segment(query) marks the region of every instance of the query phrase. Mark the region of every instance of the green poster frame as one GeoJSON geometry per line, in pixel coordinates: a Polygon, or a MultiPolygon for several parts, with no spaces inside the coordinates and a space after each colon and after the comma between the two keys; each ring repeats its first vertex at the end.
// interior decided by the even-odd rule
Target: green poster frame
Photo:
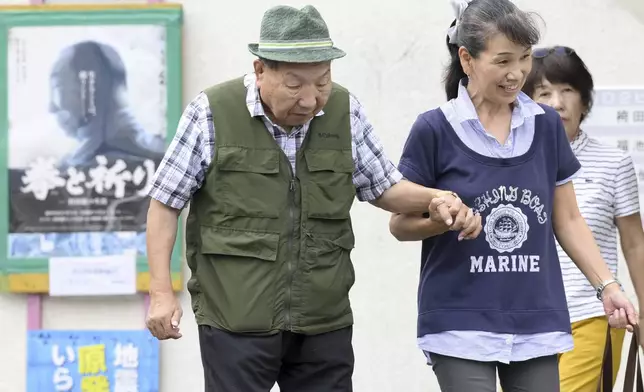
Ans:
{"type": "MultiPolygon", "coordinates": [[[[64,5],[8,6],[0,7],[0,86],[8,86],[8,44],[9,30],[14,27],[35,26],[121,25],[163,25],[166,29],[167,132],[166,143],[169,144],[173,137],[182,112],[182,9],[180,4],[161,3],[157,4],[106,5],[64,5]]],[[[0,96],[0,291],[16,293],[35,294],[47,294],[49,290],[49,258],[9,258],[8,251],[9,217],[8,124],[8,87],[0,96]]],[[[171,259],[172,286],[175,291],[180,291],[183,285],[182,276],[183,244],[182,225],[180,225],[171,259]]],[[[149,273],[147,257],[136,257],[137,292],[147,292],[149,288],[149,273]]]]}

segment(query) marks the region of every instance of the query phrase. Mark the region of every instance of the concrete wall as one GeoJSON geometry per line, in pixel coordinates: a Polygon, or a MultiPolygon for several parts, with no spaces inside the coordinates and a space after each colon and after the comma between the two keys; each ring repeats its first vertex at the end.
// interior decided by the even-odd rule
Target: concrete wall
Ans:
{"type": "MultiPolygon", "coordinates": [[[[336,44],[348,51],[348,56],[334,64],[334,79],[349,87],[361,99],[392,160],[396,163],[411,124],[419,113],[442,103],[444,99],[440,82],[442,68],[447,59],[444,44],[445,31],[453,17],[447,0],[408,0],[375,2],[367,0],[326,0],[315,3],[326,19],[336,44]]],[[[353,210],[357,240],[355,255],[357,281],[351,295],[356,319],[354,343],[356,354],[355,387],[356,391],[438,391],[434,377],[415,345],[415,298],[419,267],[419,245],[398,243],[387,233],[388,214],[368,205],[356,205],[353,210]]],[[[566,44],[575,48],[589,65],[598,85],[644,85],[644,54],[639,47],[644,40],[644,11],[641,0],[517,0],[518,6],[539,12],[545,21],[544,44],[566,44]]],[[[278,3],[259,0],[236,1],[185,0],[184,79],[184,103],[189,101],[204,87],[251,70],[252,58],[245,45],[258,37],[260,20],[265,9],[278,3]]],[[[143,328],[143,298],[90,300],[48,299],[44,302],[44,328],[143,328]]],[[[26,301],[23,296],[4,295],[0,300],[0,392],[20,392],[25,390],[26,369],[25,360],[26,301]]],[[[161,392],[202,391],[202,376],[196,330],[187,295],[182,294],[181,299],[186,313],[182,323],[183,336],[181,340],[162,343],[161,392]]],[[[0,4],[16,4],[26,2],[21,0],[0,0],[0,4]]],[[[624,262],[619,277],[629,282],[624,262]]],[[[289,5],[302,6],[306,2],[293,0],[289,5]]]]}

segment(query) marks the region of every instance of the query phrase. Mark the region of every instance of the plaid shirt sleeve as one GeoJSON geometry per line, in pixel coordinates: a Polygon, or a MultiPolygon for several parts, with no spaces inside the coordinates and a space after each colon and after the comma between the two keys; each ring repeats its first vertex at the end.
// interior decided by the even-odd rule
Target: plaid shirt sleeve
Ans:
{"type": "Polygon", "coordinates": [[[149,196],[170,207],[177,209],[183,209],[196,190],[200,188],[204,180],[205,174],[211,162],[213,154],[215,132],[207,96],[202,92],[192,101],[188,104],[181,117],[174,137],[167,150],[165,155],[156,171],[149,196]]]}
{"type": "Polygon", "coordinates": [[[355,96],[350,95],[351,124],[353,155],[355,163],[355,171],[353,175],[353,182],[355,186],[358,200],[363,201],[372,201],[377,199],[388,189],[402,179],[402,175],[384,153],[383,147],[378,137],[373,131],[373,127],[367,119],[363,108],[355,96]]]}

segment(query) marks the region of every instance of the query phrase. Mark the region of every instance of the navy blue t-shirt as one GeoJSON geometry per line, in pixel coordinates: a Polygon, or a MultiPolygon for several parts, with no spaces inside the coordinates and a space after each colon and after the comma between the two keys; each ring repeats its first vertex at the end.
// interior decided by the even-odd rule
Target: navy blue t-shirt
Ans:
{"type": "Polygon", "coordinates": [[[418,336],[450,330],[474,330],[501,333],[526,334],[559,331],[570,332],[569,318],[560,267],[556,249],[551,215],[556,184],[577,172],[580,166],[570,147],[559,115],[551,108],[541,105],[545,113],[535,117],[535,136],[529,150],[523,155],[510,158],[493,158],[482,155],[468,148],[457,135],[439,108],[421,114],[412,127],[399,164],[400,171],[408,180],[428,187],[455,191],[464,202],[482,215],[483,230],[476,240],[457,241],[458,232],[449,232],[424,240],[422,245],[419,290],[418,336]]]}

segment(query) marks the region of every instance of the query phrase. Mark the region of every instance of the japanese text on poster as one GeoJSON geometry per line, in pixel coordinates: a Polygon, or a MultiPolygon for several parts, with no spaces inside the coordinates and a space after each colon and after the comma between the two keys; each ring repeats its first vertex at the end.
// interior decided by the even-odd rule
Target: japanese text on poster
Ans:
{"type": "Polygon", "coordinates": [[[582,126],[589,135],[603,142],[623,150],[631,156],[634,164],[638,179],[640,199],[640,209],[644,207],[644,87],[640,88],[630,88],[614,89],[608,88],[596,89],[593,106],[589,116],[582,126]]]}
{"type": "Polygon", "coordinates": [[[158,341],[145,330],[121,331],[72,331],[37,330],[28,332],[28,359],[27,392],[55,391],[60,392],[157,392],[159,387],[159,354],[158,341]]]}

